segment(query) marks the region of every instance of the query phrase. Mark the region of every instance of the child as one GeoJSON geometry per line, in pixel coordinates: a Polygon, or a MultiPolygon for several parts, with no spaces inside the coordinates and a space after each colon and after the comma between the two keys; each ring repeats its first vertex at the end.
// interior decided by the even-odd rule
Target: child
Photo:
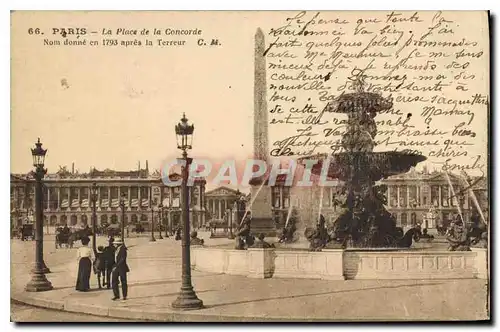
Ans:
{"type": "Polygon", "coordinates": [[[95,253],[95,257],[96,257],[93,265],[94,271],[94,272],[97,276],[99,289],[101,289],[101,274],[102,274],[104,279],[104,268],[105,270],[103,255],[104,247],[100,245],[97,249],[97,253],[95,253]]]}

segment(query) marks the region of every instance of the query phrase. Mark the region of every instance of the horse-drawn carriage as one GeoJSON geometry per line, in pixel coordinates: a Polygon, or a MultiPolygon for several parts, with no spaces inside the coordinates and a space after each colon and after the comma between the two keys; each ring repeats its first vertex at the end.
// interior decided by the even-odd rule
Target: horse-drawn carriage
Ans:
{"type": "Polygon", "coordinates": [[[132,231],[138,234],[141,234],[145,232],[145,230],[144,226],[140,223],[136,223],[133,227],[132,231]]]}
{"type": "Polygon", "coordinates": [[[19,238],[23,241],[27,239],[34,240],[34,225],[32,224],[24,224],[20,226],[19,229],[17,236],[19,238]]]}
{"type": "Polygon", "coordinates": [[[91,229],[88,227],[78,230],[72,231],[67,227],[58,227],[56,230],[55,248],[62,248],[63,244],[67,248],[73,248],[73,244],[77,241],[81,241],[82,238],[89,237],[92,233],[91,229]]]}
{"type": "Polygon", "coordinates": [[[66,227],[64,227],[64,228],[60,226],[56,228],[55,247],[55,249],[60,248],[64,245],[67,247],[71,248],[73,247],[74,237],[72,237],[72,233],[70,229],[66,227]]]}

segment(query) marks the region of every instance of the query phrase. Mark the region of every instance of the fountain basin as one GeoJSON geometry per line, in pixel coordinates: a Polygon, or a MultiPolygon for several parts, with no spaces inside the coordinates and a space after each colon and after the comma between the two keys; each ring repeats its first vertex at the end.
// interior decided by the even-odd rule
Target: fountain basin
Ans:
{"type": "Polygon", "coordinates": [[[195,270],[212,273],[221,273],[244,276],[255,278],[298,278],[336,280],[353,279],[377,279],[381,280],[408,279],[454,279],[487,278],[487,250],[475,248],[468,252],[452,252],[440,250],[382,250],[350,249],[346,250],[326,249],[320,252],[310,252],[302,250],[290,250],[252,248],[245,250],[237,250],[213,247],[192,247],[192,266],[195,270]]]}
{"type": "MultiPolygon", "coordinates": [[[[328,172],[328,177],[338,179],[342,181],[347,181],[354,174],[356,178],[362,175],[367,176],[373,181],[377,181],[387,177],[407,172],[421,162],[427,159],[425,156],[411,152],[401,151],[371,152],[351,152],[334,153],[330,157],[328,172]]],[[[319,160],[321,161],[312,168],[312,173],[319,176],[321,174],[324,160],[319,160]]]]}

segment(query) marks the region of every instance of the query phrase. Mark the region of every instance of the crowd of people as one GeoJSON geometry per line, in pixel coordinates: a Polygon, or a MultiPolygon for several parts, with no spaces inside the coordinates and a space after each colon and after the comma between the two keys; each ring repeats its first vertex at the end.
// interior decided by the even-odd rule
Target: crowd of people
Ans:
{"type": "Polygon", "coordinates": [[[113,292],[113,296],[112,300],[116,300],[120,299],[119,285],[121,285],[123,300],[127,299],[128,288],[127,279],[127,273],[130,271],[127,262],[127,248],[124,244],[122,239],[109,237],[107,247],[99,246],[95,251],[89,248],[90,237],[81,238],[82,246],[78,248],[77,254],[78,268],[76,287],[76,291],[86,292],[90,290],[90,281],[92,269],[97,278],[99,290],[105,287],[108,289],[112,288],[113,292]],[[101,283],[101,277],[103,282],[101,283]]]}

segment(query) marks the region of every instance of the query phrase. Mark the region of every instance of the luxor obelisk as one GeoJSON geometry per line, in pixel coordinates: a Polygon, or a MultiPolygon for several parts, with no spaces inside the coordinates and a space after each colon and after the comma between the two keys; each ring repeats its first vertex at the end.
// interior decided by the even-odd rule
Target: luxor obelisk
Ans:
{"type": "MultiPolygon", "coordinates": [[[[266,62],[264,53],[265,51],[265,38],[262,30],[258,28],[255,35],[254,77],[254,159],[265,161],[270,168],[269,159],[268,111],[267,106],[266,62]]],[[[251,188],[251,197],[255,199],[251,207],[252,219],[252,232],[256,233],[263,232],[267,235],[274,232],[274,224],[272,220],[272,211],[271,188],[265,184],[259,191],[260,183],[254,183],[251,188]]]]}

